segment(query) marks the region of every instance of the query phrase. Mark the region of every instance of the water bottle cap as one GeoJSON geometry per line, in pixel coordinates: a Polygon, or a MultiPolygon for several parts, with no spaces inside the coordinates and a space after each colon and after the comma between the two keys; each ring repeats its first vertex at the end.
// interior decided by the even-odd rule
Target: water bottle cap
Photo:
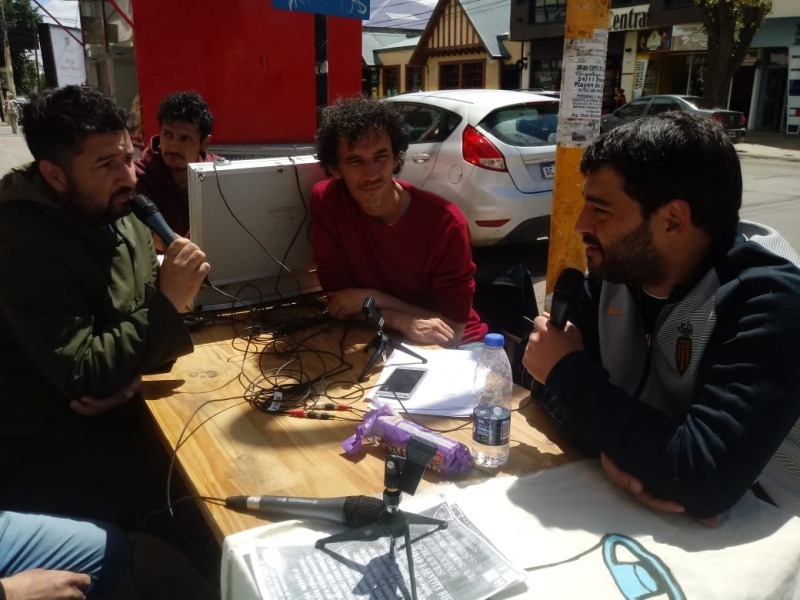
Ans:
{"type": "Polygon", "coordinates": [[[504,347],[504,338],[502,334],[494,333],[489,333],[485,335],[484,343],[485,347],[500,348],[504,347]]]}

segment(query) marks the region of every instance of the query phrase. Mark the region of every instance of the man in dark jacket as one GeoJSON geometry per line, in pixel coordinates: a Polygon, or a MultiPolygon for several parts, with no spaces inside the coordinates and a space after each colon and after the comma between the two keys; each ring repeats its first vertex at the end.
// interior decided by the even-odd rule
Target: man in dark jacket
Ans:
{"type": "Polygon", "coordinates": [[[143,153],[141,160],[136,161],[137,191],[151,199],[158,207],[167,222],[177,234],[189,237],[188,163],[197,162],[212,162],[220,157],[207,151],[211,138],[213,117],[202,97],[192,90],[170,94],[160,103],[157,115],[160,127],[160,134],[153,137],[143,153]]]}
{"type": "Polygon", "coordinates": [[[537,317],[523,363],[535,378],[547,384],[546,403],[553,413],[601,453],[603,465],[610,477],[649,507],[711,520],[734,504],[752,485],[756,494],[800,516],[800,489],[797,418],[800,411],[800,318],[800,272],[797,255],[783,238],[767,227],[738,220],[742,196],[741,168],[735,151],[721,127],[708,120],[680,113],[670,113],[622,126],[592,142],[582,159],[585,204],[575,226],[586,246],[588,269],[585,304],[576,307],[564,332],[555,328],[545,316],[537,317]]]}
{"type": "Polygon", "coordinates": [[[136,526],[143,513],[164,504],[166,475],[162,449],[148,420],[139,392],[142,374],[192,351],[192,342],[178,311],[192,301],[210,268],[201,249],[183,237],[170,244],[159,270],[149,230],[130,214],[135,182],[132,145],[126,129],[126,113],[107,98],[88,88],[70,86],[46,93],[24,107],[22,121],[27,143],[36,162],[6,174],[0,185],[0,388],[0,508],[101,519],[129,527],[136,526]]]}

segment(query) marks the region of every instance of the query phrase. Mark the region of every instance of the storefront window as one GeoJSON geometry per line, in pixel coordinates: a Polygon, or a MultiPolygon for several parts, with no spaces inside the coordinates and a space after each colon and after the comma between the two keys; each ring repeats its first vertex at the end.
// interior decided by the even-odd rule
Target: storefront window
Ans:
{"type": "Polygon", "coordinates": [[[389,97],[398,95],[399,91],[400,71],[400,66],[393,66],[391,67],[384,67],[383,76],[384,90],[384,97],[389,97]]]}
{"type": "Polygon", "coordinates": [[[409,92],[422,90],[423,84],[423,66],[414,66],[408,65],[406,68],[406,84],[405,91],[409,92]]]}
{"type": "Polygon", "coordinates": [[[439,89],[459,89],[459,80],[460,70],[458,64],[442,64],[440,67],[440,80],[439,89]]]}
{"type": "Polygon", "coordinates": [[[532,60],[531,87],[551,91],[560,91],[561,84],[562,59],[554,59],[532,60]]]}
{"type": "Polygon", "coordinates": [[[462,66],[462,86],[465,88],[484,88],[484,65],[482,61],[477,63],[464,63],[462,66]]]}
{"type": "Polygon", "coordinates": [[[484,61],[473,61],[475,62],[451,63],[441,64],[439,68],[440,80],[439,85],[439,89],[454,89],[481,88],[485,87],[484,82],[484,61]]]}

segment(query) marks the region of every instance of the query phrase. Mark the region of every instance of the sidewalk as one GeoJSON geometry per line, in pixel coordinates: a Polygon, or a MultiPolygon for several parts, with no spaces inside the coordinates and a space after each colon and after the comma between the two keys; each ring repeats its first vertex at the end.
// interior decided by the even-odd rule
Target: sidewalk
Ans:
{"type": "MultiPolygon", "coordinates": [[[[737,152],[743,157],[773,159],[800,162],[800,135],[792,135],[776,131],[749,131],[744,141],[735,145],[737,152]]],[[[31,161],[32,157],[21,134],[13,135],[10,127],[0,120],[0,178],[12,168],[31,161]]]]}
{"type": "Polygon", "coordinates": [[[32,161],[32,157],[25,142],[23,135],[19,133],[15,136],[11,131],[11,127],[0,120],[0,177],[16,166],[32,161]]]}
{"type": "Polygon", "coordinates": [[[735,146],[740,156],[746,156],[750,158],[766,158],[800,162],[800,135],[793,135],[775,131],[748,131],[744,141],[739,143],[735,146]]]}

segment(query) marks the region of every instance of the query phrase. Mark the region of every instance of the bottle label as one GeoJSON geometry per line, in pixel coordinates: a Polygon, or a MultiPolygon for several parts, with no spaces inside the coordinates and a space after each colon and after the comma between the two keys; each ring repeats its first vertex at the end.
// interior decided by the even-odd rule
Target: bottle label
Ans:
{"type": "Polygon", "coordinates": [[[510,410],[499,406],[493,406],[481,405],[475,408],[473,416],[473,440],[478,443],[489,446],[503,446],[509,443],[510,437],[510,410]]]}

